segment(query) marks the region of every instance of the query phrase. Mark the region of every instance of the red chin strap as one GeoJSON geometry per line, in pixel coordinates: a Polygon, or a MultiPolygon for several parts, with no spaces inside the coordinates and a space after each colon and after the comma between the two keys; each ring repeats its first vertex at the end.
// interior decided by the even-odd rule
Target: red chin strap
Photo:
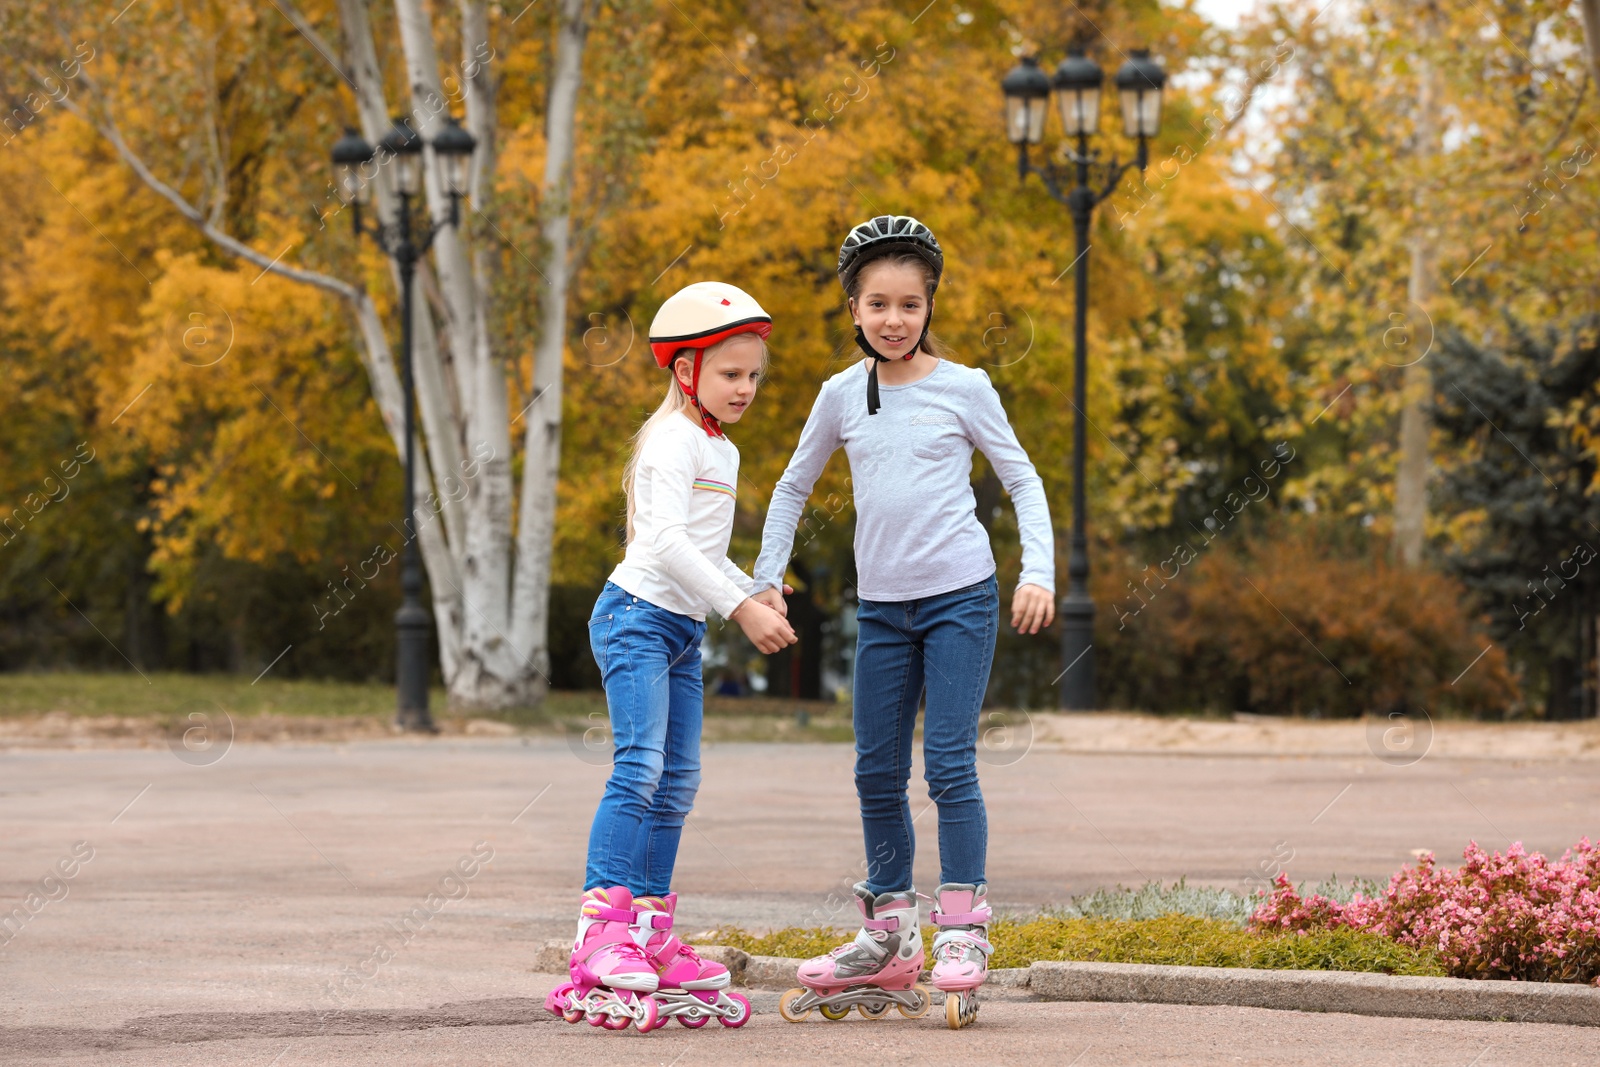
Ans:
{"type": "Polygon", "coordinates": [[[708,436],[715,438],[725,437],[718,419],[703,408],[697,394],[704,349],[695,349],[691,384],[684,388],[680,380],[679,384],[692,404],[700,414],[702,425],[708,436]]]}

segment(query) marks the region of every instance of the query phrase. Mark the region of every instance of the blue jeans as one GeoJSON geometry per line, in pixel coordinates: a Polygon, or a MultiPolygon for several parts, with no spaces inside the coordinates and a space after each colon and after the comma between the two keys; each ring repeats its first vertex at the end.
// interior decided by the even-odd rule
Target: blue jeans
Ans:
{"type": "Polygon", "coordinates": [[[979,716],[992,664],[998,624],[997,579],[992,576],[982,582],[946,593],[904,602],[859,602],[853,720],[857,752],[855,775],[868,860],[867,884],[875,893],[911,890],[915,838],[907,793],[918,704],[925,693],[924,757],[929,796],[937,804],[941,882],[984,884],[988,825],[976,767],[979,716]]]}
{"type": "Polygon", "coordinates": [[[589,622],[590,644],[605,686],[614,743],[613,769],[593,821],[588,848],[584,888],[624,886],[636,895],[659,895],[669,892],[684,819],[692,808],[700,779],[700,743],[703,709],[701,646],[706,624],[652,604],[607,581],[589,622]]]}

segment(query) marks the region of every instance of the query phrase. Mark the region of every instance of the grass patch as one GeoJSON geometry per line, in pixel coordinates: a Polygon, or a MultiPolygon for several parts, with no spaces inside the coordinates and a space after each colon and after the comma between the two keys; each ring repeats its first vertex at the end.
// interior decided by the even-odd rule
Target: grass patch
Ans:
{"type": "MultiPolygon", "coordinates": [[[[1068,904],[1044,909],[1044,916],[1063,919],[1098,919],[1143,920],[1176,914],[1223,921],[1243,928],[1261,901],[1258,896],[1243,894],[1224,888],[1188,886],[1184,878],[1169,886],[1155,880],[1135,889],[1119,886],[1114,889],[1099,889],[1074,899],[1068,904]]],[[[1358,891],[1369,898],[1383,893],[1385,885],[1366,878],[1341,879],[1336,876],[1316,884],[1314,892],[1346,904],[1358,891]]]]}
{"type": "MultiPolygon", "coordinates": [[[[1223,967],[1369,972],[1402,975],[1445,976],[1445,969],[1434,954],[1405,947],[1380,936],[1346,929],[1308,934],[1266,935],[1251,932],[1223,919],[1173,914],[1143,919],[1096,919],[1043,916],[1025,921],[1000,919],[990,925],[990,939],[996,949],[989,965],[996,968],[1025,967],[1036,961],[1066,960],[1223,967]]],[[[699,939],[703,942],[730,945],[755,955],[807,958],[827,952],[849,937],[834,929],[792,927],[759,936],[737,928],[723,928],[699,939]]],[[[930,945],[936,931],[930,926],[923,930],[924,943],[930,945]]]]}
{"type": "MultiPolygon", "coordinates": [[[[51,673],[11,673],[0,675],[0,717],[23,717],[59,713],[77,716],[106,716],[164,718],[178,716],[200,705],[220,705],[231,714],[335,718],[394,716],[395,698],[394,687],[368,683],[262,678],[252,684],[253,676],[148,672],[143,677],[133,673],[51,673]]],[[[433,690],[434,707],[443,707],[444,691],[433,690]]]]}
{"type": "Polygon", "coordinates": [[[1119,886],[1114,889],[1100,889],[1073,899],[1068,905],[1046,909],[1045,916],[1062,919],[1092,919],[1147,920],[1175,914],[1222,921],[1242,927],[1257,906],[1253,899],[1225,888],[1189,887],[1183,878],[1169,887],[1153,880],[1134,890],[1119,886]]]}
{"type": "Polygon", "coordinates": [[[1406,947],[1375,934],[1345,929],[1304,934],[1267,935],[1251,932],[1225,920],[1175,914],[1145,919],[1068,919],[1046,916],[1026,921],[998,920],[991,927],[991,941],[995,946],[992,967],[1022,967],[1039,960],[1069,960],[1194,966],[1370,972],[1400,975],[1443,976],[1447,973],[1435,954],[1406,947]]]}
{"type": "MultiPolygon", "coordinates": [[[[147,673],[25,672],[0,674],[0,718],[27,718],[58,714],[80,717],[151,720],[163,731],[182,727],[190,711],[210,712],[219,707],[233,717],[282,716],[301,719],[372,720],[387,723],[395,716],[395,688],[388,684],[289,679],[222,674],[147,673]]],[[[851,742],[853,738],[849,705],[757,697],[706,697],[703,739],[709,741],[851,742]],[[805,709],[807,724],[800,725],[796,712],[805,709]]],[[[565,736],[581,743],[586,736],[609,750],[609,717],[603,692],[553,690],[541,706],[469,716],[499,720],[531,734],[565,736]]],[[[435,719],[442,723],[453,718],[444,689],[435,687],[429,696],[435,719]]]]}

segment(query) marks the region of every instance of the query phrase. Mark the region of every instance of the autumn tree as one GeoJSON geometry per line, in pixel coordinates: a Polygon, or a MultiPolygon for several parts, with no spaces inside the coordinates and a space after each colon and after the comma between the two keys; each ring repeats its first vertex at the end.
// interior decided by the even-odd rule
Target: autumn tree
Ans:
{"type": "MultiPolygon", "coordinates": [[[[463,2],[457,32],[443,36],[418,0],[397,0],[393,29],[401,48],[385,72],[365,2],[343,0],[337,5],[338,49],[322,31],[336,16],[324,10],[303,14],[286,2],[266,16],[248,5],[220,5],[194,15],[147,8],[117,16],[115,30],[97,25],[97,11],[65,4],[48,12],[9,12],[7,80],[19,81],[49,67],[49,57],[79,41],[104,41],[93,67],[80,62],[56,106],[83,122],[175,216],[199,231],[213,256],[231,257],[238,280],[212,276],[220,290],[267,274],[339,299],[352,323],[373,397],[398,451],[402,446],[399,384],[379,308],[366,289],[375,258],[329,250],[324,270],[284,258],[309,243],[306,204],[320,235],[342,219],[327,195],[323,157],[341,113],[351,106],[368,141],[378,141],[388,128],[393,84],[420,134],[431,140],[455,106],[477,140],[466,226],[438,230],[432,266],[423,265],[413,328],[421,426],[418,497],[427,503],[400,534],[418,538],[430,579],[441,662],[454,705],[496,707],[537,701],[547,680],[548,584],[562,413],[561,370],[570,261],[574,124],[587,33],[597,16],[597,0],[562,2],[548,20],[553,38],[537,207],[543,297],[531,377],[535,400],[510,407],[515,359],[501,348],[499,260],[527,254],[508,245],[495,224],[501,75],[487,3],[463,2]],[[322,109],[314,120],[281,127],[259,121],[274,110],[257,104],[277,93],[292,103],[271,117],[292,120],[308,100],[322,109]],[[520,498],[512,481],[513,452],[521,461],[520,498]],[[440,40],[454,53],[448,67],[441,63],[440,40]]],[[[248,509],[209,493],[210,481],[198,478],[165,496],[159,521],[157,563],[184,558],[195,535],[208,532],[206,513],[253,527],[248,509]]],[[[380,162],[369,179],[379,218],[391,219],[397,203],[391,169],[380,162]]],[[[433,219],[446,213],[444,190],[430,150],[426,157],[425,202],[433,219]]],[[[149,433],[156,448],[174,421],[152,404],[128,428],[149,433]]],[[[208,293],[199,299],[228,316],[245,311],[208,293]]],[[[323,497],[335,508],[344,490],[328,479],[323,497]]],[[[342,475],[351,493],[365,489],[342,475]]]]}

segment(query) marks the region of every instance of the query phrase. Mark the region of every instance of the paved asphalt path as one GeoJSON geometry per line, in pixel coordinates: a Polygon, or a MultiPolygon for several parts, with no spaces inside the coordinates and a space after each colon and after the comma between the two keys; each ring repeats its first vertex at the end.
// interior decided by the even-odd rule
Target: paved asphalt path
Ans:
{"type": "MultiPolygon", "coordinates": [[[[529,970],[544,940],[570,935],[589,820],[608,768],[561,740],[402,740],[342,745],[236,745],[213,765],[191,765],[164,748],[0,752],[0,915],[22,907],[29,920],[0,938],[0,1063],[261,1065],[498,1063],[643,1065],[804,1062],[1146,1064],[1592,1064],[1600,1062],[1600,1030],[1537,1024],[1451,1023],[1218,1008],[990,1001],[975,1029],[950,1034],[937,1019],[782,1023],[772,994],[757,994],[757,1015],[745,1029],[612,1034],[544,1017],[540,1002],[555,978],[529,970]]],[[[1594,763],[1430,758],[1402,768],[1372,758],[1076,755],[1036,747],[1014,763],[982,767],[991,831],[989,878],[1001,906],[1035,908],[1099,886],[1178,878],[1244,889],[1253,873],[1283,861],[1296,881],[1337,874],[1383,877],[1422,848],[1453,861],[1468,838],[1501,849],[1514,840],[1553,853],[1599,829],[1600,780],[1594,763]]],[[[848,921],[848,886],[862,874],[849,748],[829,745],[710,745],[703,788],[683,840],[678,872],[686,934],[726,921],[752,928],[848,921]]],[[[936,884],[936,817],[914,777],[918,885],[936,884]]]]}

